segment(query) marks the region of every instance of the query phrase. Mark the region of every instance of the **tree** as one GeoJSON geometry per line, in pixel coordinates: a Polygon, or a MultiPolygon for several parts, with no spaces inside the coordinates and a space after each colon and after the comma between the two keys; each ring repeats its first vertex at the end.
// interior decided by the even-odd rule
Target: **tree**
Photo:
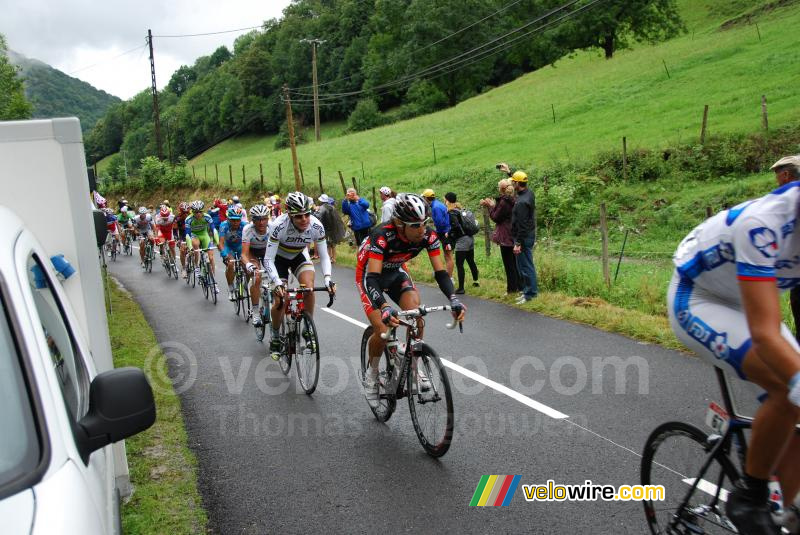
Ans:
{"type": "Polygon", "coordinates": [[[615,51],[629,47],[631,41],[654,43],[673,37],[686,30],[678,11],[676,0],[607,0],[596,8],[588,10],[563,25],[558,33],[559,37],[567,49],[582,49],[598,47],[604,51],[606,59],[611,59],[615,51]]]}
{"type": "Polygon", "coordinates": [[[18,69],[9,62],[6,52],[7,49],[5,39],[0,33],[0,120],[12,120],[27,119],[31,117],[33,109],[32,104],[25,98],[23,82],[17,75],[18,69]]]}

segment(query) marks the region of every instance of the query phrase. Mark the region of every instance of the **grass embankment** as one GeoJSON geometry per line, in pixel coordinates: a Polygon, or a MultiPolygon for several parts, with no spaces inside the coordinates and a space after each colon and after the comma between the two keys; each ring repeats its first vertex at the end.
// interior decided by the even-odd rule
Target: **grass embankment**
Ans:
{"type": "MultiPolygon", "coordinates": [[[[700,2],[686,0],[681,3],[690,32],[658,46],[638,45],[632,50],[620,51],[609,62],[594,52],[581,52],[441,112],[355,134],[328,138],[298,146],[299,159],[304,166],[307,184],[317,182],[316,167],[322,167],[326,186],[338,191],[338,172],[358,178],[363,189],[388,183],[398,188],[417,189],[426,185],[434,176],[462,169],[461,180],[469,176],[468,169],[491,167],[498,160],[544,164],[558,160],[584,159],[599,151],[618,148],[626,135],[631,152],[638,147],[657,148],[698,139],[704,104],[709,104],[709,134],[750,132],[761,127],[761,95],[767,96],[771,126],[785,125],[800,120],[800,98],[781,73],[793,72],[800,59],[795,40],[788,37],[800,23],[800,10],[794,5],[759,14],[760,41],[754,25],[738,24],[721,31],[722,23],[767,2],[722,2],[715,0],[700,2]],[[362,161],[367,179],[362,180],[362,161]],[[434,142],[437,162],[433,163],[434,142]]],[[[241,167],[245,164],[247,177],[258,177],[259,162],[263,164],[269,187],[273,187],[278,164],[282,164],[284,183],[291,174],[291,158],[288,150],[275,151],[269,138],[250,138],[226,141],[190,162],[198,169],[216,164],[225,167],[233,165],[235,183],[241,184],[241,167]]]]}
{"type": "Polygon", "coordinates": [[[123,504],[121,513],[123,532],[127,534],[148,534],[159,535],[167,533],[172,535],[205,533],[207,520],[197,488],[195,457],[189,449],[179,401],[168,378],[166,362],[161,352],[151,355],[148,349],[159,346],[154,335],[136,303],[113,283],[109,283],[113,314],[109,315],[109,326],[115,367],[134,366],[144,369],[153,388],[157,409],[157,420],[150,429],[126,440],[130,476],[134,491],[129,500],[123,504]]]}

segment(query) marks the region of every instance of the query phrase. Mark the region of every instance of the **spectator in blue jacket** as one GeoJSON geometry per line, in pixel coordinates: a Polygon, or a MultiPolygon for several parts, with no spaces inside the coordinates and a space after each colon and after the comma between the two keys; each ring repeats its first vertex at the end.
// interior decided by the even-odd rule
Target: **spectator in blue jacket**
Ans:
{"type": "Polygon", "coordinates": [[[371,205],[366,199],[360,198],[354,188],[347,188],[346,198],[342,202],[342,212],[350,217],[350,227],[352,228],[357,246],[367,237],[371,228],[371,220],[367,211],[371,205]]]}
{"type": "Polygon", "coordinates": [[[440,239],[444,251],[446,268],[448,275],[452,278],[454,268],[453,249],[449,236],[450,228],[450,220],[447,208],[442,202],[436,199],[435,192],[431,189],[426,189],[422,194],[423,198],[427,201],[431,208],[431,212],[436,232],[440,239]]]}

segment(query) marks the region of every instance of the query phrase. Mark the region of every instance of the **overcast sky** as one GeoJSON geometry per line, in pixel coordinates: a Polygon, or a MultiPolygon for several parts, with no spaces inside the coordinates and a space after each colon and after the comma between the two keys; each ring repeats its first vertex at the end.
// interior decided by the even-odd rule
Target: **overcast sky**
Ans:
{"type": "Polygon", "coordinates": [[[157,82],[160,90],[168,82],[173,72],[181,65],[192,65],[198,56],[211,54],[218,46],[225,45],[231,50],[236,37],[246,31],[201,37],[159,38],[155,36],[204,33],[258,26],[265,20],[281,17],[282,10],[291,0],[100,0],[0,0],[0,31],[6,38],[9,48],[30,58],[37,59],[123,99],[128,99],[140,91],[150,87],[150,70],[146,40],[147,30],[152,29],[157,82]],[[138,47],[135,51],[120,55],[138,47]]]}

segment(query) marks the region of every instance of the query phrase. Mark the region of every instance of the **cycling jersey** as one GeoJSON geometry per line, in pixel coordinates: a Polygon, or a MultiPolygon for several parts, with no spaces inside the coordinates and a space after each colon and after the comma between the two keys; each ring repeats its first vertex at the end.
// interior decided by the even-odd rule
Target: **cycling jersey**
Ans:
{"type": "Polygon", "coordinates": [[[149,234],[152,229],[152,224],[153,220],[151,214],[145,214],[145,218],[142,219],[141,215],[137,215],[134,219],[134,227],[137,232],[140,236],[149,234]]]}
{"type": "MultiPolygon", "coordinates": [[[[311,214],[308,227],[302,231],[293,224],[288,213],[284,214],[269,224],[267,248],[264,260],[265,268],[271,280],[276,283],[283,277],[279,274],[275,263],[276,257],[288,260],[295,260],[297,256],[302,254],[305,259],[305,264],[313,267],[308,253],[307,246],[314,241],[316,244],[326,285],[330,281],[331,263],[328,255],[326,237],[324,227],[318,219],[311,214]]],[[[295,268],[295,274],[300,273],[295,268]]]]}
{"type": "Polygon", "coordinates": [[[172,231],[176,217],[171,213],[166,217],[162,217],[160,214],[156,216],[154,222],[157,228],[159,237],[165,241],[169,242],[170,246],[174,245],[173,235],[172,231]]]}
{"type": "Polygon", "coordinates": [[[258,234],[254,223],[250,223],[245,226],[242,232],[242,244],[249,244],[249,249],[252,254],[259,259],[263,260],[266,251],[269,234],[269,226],[264,234],[258,234]]]}
{"type": "Polygon", "coordinates": [[[179,239],[183,239],[186,235],[186,221],[190,214],[187,212],[182,214],[180,213],[175,216],[175,221],[176,225],[177,235],[179,239]]]}
{"type": "MultiPolygon", "coordinates": [[[[668,313],[672,329],[683,343],[710,363],[734,371],[739,377],[747,379],[742,369],[742,362],[752,343],[740,293],[739,280],[773,281],[781,291],[800,284],[800,238],[795,232],[797,210],[800,199],[800,183],[794,181],[760,198],[745,202],[710,218],[698,226],[682,241],[673,257],[676,269],[668,291],[668,313]]],[[[781,324],[781,335],[796,349],[797,344],[786,326],[781,324]]]]}
{"type": "Polygon", "coordinates": [[[241,255],[241,250],[243,231],[243,226],[241,222],[239,224],[239,228],[235,230],[232,229],[230,220],[225,220],[220,226],[219,235],[220,239],[224,238],[224,248],[221,252],[223,258],[234,252],[241,255]]]}
{"type": "Polygon", "coordinates": [[[208,236],[210,232],[213,232],[215,228],[211,216],[206,214],[199,218],[191,215],[186,219],[185,223],[187,236],[192,237],[208,236]]]}
{"type": "Polygon", "coordinates": [[[106,221],[107,228],[110,233],[115,234],[117,233],[117,217],[113,214],[109,213],[105,213],[106,221]]]}
{"type": "Polygon", "coordinates": [[[123,213],[121,212],[117,217],[118,223],[122,226],[127,226],[132,223],[135,216],[131,215],[129,214],[131,213],[123,213]]]}

